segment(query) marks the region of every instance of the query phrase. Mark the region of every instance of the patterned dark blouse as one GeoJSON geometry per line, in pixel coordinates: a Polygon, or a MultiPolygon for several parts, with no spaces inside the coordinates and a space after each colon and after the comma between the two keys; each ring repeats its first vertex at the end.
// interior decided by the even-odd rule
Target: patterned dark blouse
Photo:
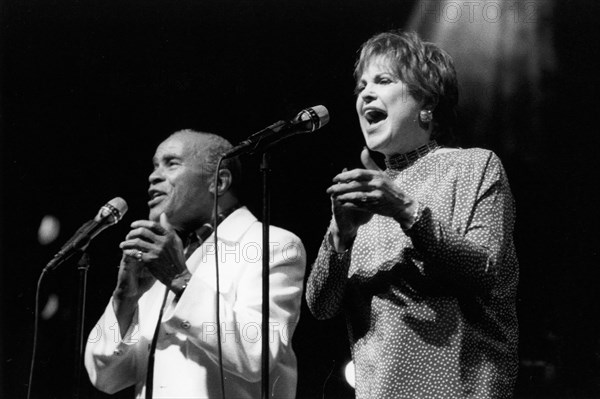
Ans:
{"type": "Polygon", "coordinates": [[[369,223],[360,227],[352,248],[340,255],[334,251],[326,235],[308,280],[306,298],[312,313],[319,319],[331,318],[343,310],[346,317],[352,354],[356,369],[356,398],[511,398],[516,377],[518,328],[515,309],[518,266],[513,243],[514,203],[502,164],[494,153],[480,149],[451,151],[440,150],[425,155],[398,169],[388,164],[386,172],[395,183],[420,203],[417,222],[406,232],[392,218],[375,215],[369,223]]]}

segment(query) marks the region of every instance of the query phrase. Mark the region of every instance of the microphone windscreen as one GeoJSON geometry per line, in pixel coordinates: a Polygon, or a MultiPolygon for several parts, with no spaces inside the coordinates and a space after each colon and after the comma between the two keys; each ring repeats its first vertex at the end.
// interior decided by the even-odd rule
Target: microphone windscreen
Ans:
{"type": "Polygon", "coordinates": [[[119,211],[122,215],[126,213],[128,209],[128,206],[126,202],[123,198],[119,197],[116,197],[111,200],[107,203],[109,204],[119,211]]]}
{"type": "Polygon", "coordinates": [[[326,107],[322,105],[318,105],[313,107],[312,108],[318,116],[320,121],[320,127],[322,127],[326,125],[329,121],[330,120],[330,116],[328,111],[326,107]]]}
{"type": "Polygon", "coordinates": [[[98,222],[108,216],[108,221],[112,224],[114,224],[121,220],[121,219],[128,209],[128,206],[125,200],[120,197],[115,197],[102,207],[94,220],[98,222]]]}
{"type": "Polygon", "coordinates": [[[317,105],[303,110],[297,115],[296,120],[299,121],[310,121],[310,133],[323,127],[328,123],[330,118],[327,108],[322,105],[317,105]]]}

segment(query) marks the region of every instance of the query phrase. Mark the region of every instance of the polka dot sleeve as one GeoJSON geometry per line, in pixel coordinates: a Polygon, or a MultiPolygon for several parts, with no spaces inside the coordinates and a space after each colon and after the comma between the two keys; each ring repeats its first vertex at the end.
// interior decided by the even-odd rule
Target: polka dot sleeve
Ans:
{"type": "Polygon", "coordinates": [[[316,260],[314,264],[307,283],[306,298],[309,308],[314,316],[318,319],[328,319],[337,315],[340,311],[345,291],[348,271],[350,265],[351,253],[351,248],[343,253],[337,253],[332,246],[330,242],[330,234],[328,230],[322,243],[316,260]]]}
{"type": "Polygon", "coordinates": [[[455,283],[462,288],[469,288],[476,292],[486,292],[494,287],[504,253],[512,239],[512,229],[514,218],[514,204],[502,166],[497,157],[491,154],[482,176],[470,214],[469,220],[464,230],[459,229],[455,230],[446,222],[437,218],[426,205],[419,219],[406,233],[411,239],[414,246],[424,257],[424,273],[433,278],[438,278],[455,283]]]}

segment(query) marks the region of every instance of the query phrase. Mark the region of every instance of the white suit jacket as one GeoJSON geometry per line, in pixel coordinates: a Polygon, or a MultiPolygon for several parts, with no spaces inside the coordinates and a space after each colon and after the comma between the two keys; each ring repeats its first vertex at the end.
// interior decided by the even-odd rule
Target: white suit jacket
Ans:
{"type": "MultiPolygon", "coordinates": [[[[244,207],[235,211],[218,226],[218,246],[220,281],[219,287],[220,303],[221,335],[226,398],[260,398],[261,377],[262,224],[244,207]]],[[[175,301],[171,292],[168,296],[162,321],[155,356],[153,394],[154,398],[220,398],[220,388],[216,321],[215,244],[213,235],[190,256],[186,263],[193,276],[180,299],[175,301]]],[[[137,398],[144,398],[148,353],[166,287],[158,281],[138,300],[138,307],[126,336],[122,338],[112,304],[108,304],[102,317],[90,333],[85,354],[85,365],[93,385],[104,392],[113,393],[135,384],[137,398]]],[[[272,226],[270,230],[270,317],[269,336],[270,358],[270,391],[273,398],[295,398],[297,376],[296,358],[292,349],[291,338],[299,317],[306,258],[304,247],[298,237],[288,231],[272,226]]]]}

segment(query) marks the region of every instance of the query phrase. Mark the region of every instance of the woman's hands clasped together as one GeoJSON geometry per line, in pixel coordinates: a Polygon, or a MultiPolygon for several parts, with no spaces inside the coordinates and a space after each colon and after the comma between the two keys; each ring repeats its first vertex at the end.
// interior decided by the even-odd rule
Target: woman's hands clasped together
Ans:
{"type": "Polygon", "coordinates": [[[416,207],[416,202],[400,189],[376,164],[370,156],[368,149],[364,148],[361,154],[361,161],[365,169],[344,170],[333,178],[334,184],[326,190],[331,197],[334,222],[331,227],[331,231],[335,249],[342,252],[351,245],[359,227],[369,221],[374,214],[392,217],[400,223],[403,228],[409,228],[414,222],[416,207]]]}

